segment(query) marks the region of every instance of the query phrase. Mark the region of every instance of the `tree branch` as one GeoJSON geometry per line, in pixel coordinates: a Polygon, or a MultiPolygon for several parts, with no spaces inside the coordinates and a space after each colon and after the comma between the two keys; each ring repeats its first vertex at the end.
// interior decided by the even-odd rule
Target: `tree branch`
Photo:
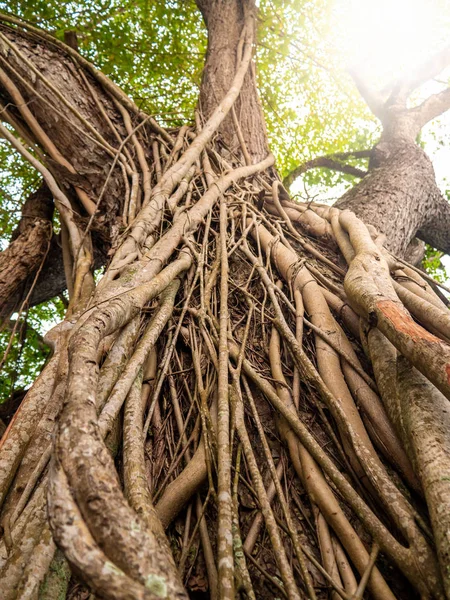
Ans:
{"type": "Polygon", "coordinates": [[[435,77],[446,67],[450,64],[450,45],[448,45],[417,68],[410,76],[411,77],[405,79],[401,86],[401,93],[406,98],[417,88],[431,79],[435,77]]]}
{"type": "Polygon", "coordinates": [[[12,298],[20,299],[20,291],[31,274],[35,272],[47,253],[52,232],[53,199],[47,186],[44,182],[38,190],[29,197],[23,206],[21,219],[16,229],[11,236],[11,244],[0,255],[0,320],[7,319],[17,304],[12,304],[12,298]]]}
{"type": "MultiPolygon", "coordinates": [[[[392,81],[379,92],[371,88],[356,71],[356,68],[349,71],[361,95],[375,116],[383,122],[389,107],[395,104],[399,108],[406,109],[406,103],[408,98],[414,90],[436,76],[446,67],[450,64],[450,45],[448,45],[420,66],[408,76],[398,81],[392,81]],[[386,99],[386,94],[390,95],[386,99]]],[[[429,121],[450,108],[450,92],[446,90],[427,99],[419,106],[407,112],[414,117],[420,129],[429,121]]]]}
{"type": "Polygon", "coordinates": [[[371,150],[364,150],[362,151],[338,153],[331,155],[321,157],[317,157],[302,164],[293,169],[283,180],[283,184],[286,188],[291,185],[295,179],[305,172],[314,168],[326,168],[357,177],[362,178],[367,174],[367,172],[354,166],[340,163],[339,160],[344,160],[351,157],[358,158],[370,158],[371,150]]]}
{"type": "Polygon", "coordinates": [[[385,102],[382,93],[378,92],[369,86],[355,69],[349,69],[349,72],[352,77],[359,92],[373,114],[381,120],[383,116],[385,102]]]}
{"type": "Polygon", "coordinates": [[[450,109],[450,88],[446,88],[445,90],[433,95],[428,98],[418,106],[412,109],[411,112],[416,115],[416,118],[421,128],[430,121],[450,109]]]}

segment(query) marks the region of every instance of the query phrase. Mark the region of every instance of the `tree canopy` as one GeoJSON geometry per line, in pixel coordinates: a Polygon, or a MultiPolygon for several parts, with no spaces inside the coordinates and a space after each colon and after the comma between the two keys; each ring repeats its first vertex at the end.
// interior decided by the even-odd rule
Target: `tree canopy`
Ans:
{"type": "MultiPolygon", "coordinates": [[[[256,64],[258,87],[267,123],[269,140],[281,174],[287,175],[298,166],[319,156],[367,149],[372,147],[379,131],[378,125],[357,92],[349,76],[333,59],[328,36],[332,25],[332,3],[328,1],[270,0],[259,4],[256,64]]],[[[161,124],[173,127],[193,120],[205,54],[207,32],[194,0],[162,2],[146,0],[142,2],[0,2],[0,8],[41,27],[63,41],[68,32],[75,32],[80,53],[123,88],[143,110],[156,116],[161,124]]],[[[39,185],[40,177],[30,165],[14,152],[6,142],[0,139],[0,161],[2,172],[0,191],[1,247],[5,248],[19,220],[22,201],[39,185]]],[[[62,305],[55,299],[47,307],[30,308],[29,317],[35,331],[22,353],[17,338],[1,381],[1,396],[7,399],[15,387],[31,383],[46,354],[35,342],[35,335],[43,334],[51,314],[61,316],[62,305]]],[[[297,191],[304,197],[319,184],[325,196],[328,187],[337,185],[340,192],[353,183],[354,176],[333,169],[309,169],[297,191]]],[[[350,157],[344,161],[365,170],[368,160],[350,157]]],[[[11,333],[3,332],[1,346],[4,353],[11,333]]]]}

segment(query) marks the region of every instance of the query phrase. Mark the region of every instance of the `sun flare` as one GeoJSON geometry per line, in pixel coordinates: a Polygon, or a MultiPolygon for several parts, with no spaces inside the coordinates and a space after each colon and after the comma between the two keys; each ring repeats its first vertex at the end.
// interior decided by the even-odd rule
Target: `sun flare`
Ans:
{"type": "Polygon", "coordinates": [[[434,53],[450,42],[450,7],[447,0],[334,0],[331,24],[331,37],[338,59],[345,68],[352,68],[359,71],[372,84],[383,85],[393,78],[398,78],[426,60],[434,53]]]}

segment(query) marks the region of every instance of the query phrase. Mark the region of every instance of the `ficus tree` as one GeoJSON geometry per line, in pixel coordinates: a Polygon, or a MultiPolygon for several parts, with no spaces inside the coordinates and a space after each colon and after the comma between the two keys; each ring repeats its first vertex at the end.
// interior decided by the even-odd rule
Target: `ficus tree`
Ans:
{"type": "Polygon", "coordinates": [[[449,89],[412,104],[414,92],[450,62],[448,49],[379,93],[355,75],[356,87],[383,129],[373,148],[322,147],[325,156],[296,165],[292,156],[280,160],[280,171],[270,150],[277,127],[267,126],[257,87],[270,94],[270,75],[258,79],[253,52],[257,41],[286,31],[310,3],[263,3],[257,8],[252,0],[197,0],[197,5],[172,2],[126,5],[139,14],[115,21],[120,8],[85,5],[92,15],[103,9],[122,37],[105,36],[94,46],[88,26],[79,42],[50,4],[40,8],[42,25],[57,21],[56,36],[30,23],[23,6],[12,6],[22,18],[0,13],[0,134],[36,179],[9,245],[0,255],[0,313],[4,325],[15,331],[13,314],[69,290],[64,317],[41,341],[52,349],[44,368],[23,398],[0,441],[0,577],[4,599],[79,597],[82,584],[98,598],[276,597],[317,598],[450,598],[450,321],[445,297],[430,277],[404,259],[417,253],[416,238],[448,253],[450,208],[437,187],[431,162],[416,141],[423,126],[450,107],[449,89]],[[287,189],[294,176],[320,165],[360,179],[334,206],[292,200],[287,189]],[[178,18],[183,35],[169,37],[163,21],[178,18]],[[192,107],[192,82],[198,77],[199,94],[193,119],[183,117],[192,107]],[[199,68],[205,37],[199,30],[202,19],[207,31],[207,47],[203,71],[199,68]],[[140,97],[134,96],[132,76],[138,64],[140,97]],[[159,60],[152,61],[152,40],[158,41],[159,60]]]}

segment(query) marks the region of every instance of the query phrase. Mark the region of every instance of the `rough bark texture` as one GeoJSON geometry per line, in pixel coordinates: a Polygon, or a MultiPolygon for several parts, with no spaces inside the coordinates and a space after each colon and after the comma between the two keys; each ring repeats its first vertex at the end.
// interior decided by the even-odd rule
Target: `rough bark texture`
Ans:
{"type": "Polygon", "coordinates": [[[450,205],[442,196],[436,184],[434,170],[431,162],[423,150],[411,140],[384,137],[373,151],[373,157],[368,175],[344,195],[336,204],[341,210],[347,208],[363,219],[365,223],[372,225],[387,237],[386,247],[398,256],[403,257],[411,241],[415,236],[446,253],[450,252],[450,205]]]}
{"type": "Polygon", "coordinates": [[[411,84],[395,85],[386,100],[356,80],[359,89],[371,109],[382,122],[383,132],[380,141],[373,150],[368,175],[335,204],[341,209],[349,208],[366,223],[374,226],[387,237],[386,247],[401,257],[405,256],[408,246],[415,236],[438,249],[447,253],[450,249],[450,204],[443,197],[436,184],[434,169],[427,155],[416,143],[416,139],[425,123],[439,113],[432,110],[438,103],[442,112],[449,109],[448,90],[429,98],[420,105],[413,108],[408,108],[408,97],[423,80],[411,84]]]}
{"type": "MultiPolygon", "coordinates": [[[[23,279],[14,286],[16,275],[15,271],[5,282],[8,287],[16,287],[13,292],[5,298],[1,313],[3,320],[17,310],[21,302],[31,291],[27,303],[27,307],[32,307],[47,301],[64,292],[68,288],[64,271],[63,256],[61,246],[61,234],[52,234],[50,241],[50,246],[41,271],[36,282],[34,281],[35,267],[41,265],[37,260],[30,261],[30,266],[23,269],[23,279]]],[[[97,270],[102,267],[106,261],[105,251],[108,245],[102,236],[98,236],[94,248],[94,266],[97,270]]],[[[2,259],[0,253],[0,264],[2,259]]],[[[9,251],[9,248],[5,252],[9,251]]]]}
{"type": "MultiPolygon", "coordinates": [[[[207,119],[228,90],[236,71],[238,43],[242,33],[246,14],[255,10],[254,0],[196,0],[201,11],[208,29],[208,47],[202,79],[199,101],[199,106],[203,117],[207,119]]],[[[234,110],[239,123],[249,153],[254,162],[262,160],[269,153],[264,120],[256,86],[253,64],[244,81],[240,96],[234,106],[234,110]]],[[[240,144],[232,115],[228,115],[219,131],[228,147],[234,151],[240,150],[240,144]]]]}
{"type": "MultiPolygon", "coordinates": [[[[80,121],[61,98],[70,99],[70,103],[87,122],[112,145],[118,145],[115,136],[102,117],[93,95],[95,95],[121,135],[125,132],[122,120],[112,101],[90,76],[86,74],[82,77],[74,62],[55,47],[31,42],[29,36],[25,36],[18,30],[12,30],[1,26],[0,31],[7,38],[13,40],[16,47],[48,81],[59,94],[55,94],[42,80],[4,41],[0,42],[0,65],[12,80],[28,104],[32,106],[33,115],[58,151],[74,167],[75,173],[71,172],[45,147],[49,166],[66,191],[75,185],[85,190],[94,204],[101,191],[112,160],[105,148],[92,139],[92,134],[80,128],[80,121]]],[[[115,227],[115,218],[120,209],[118,203],[123,196],[123,182],[117,170],[110,179],[100,210],[108,232],[115,227]]],[[[34,142],[37,136],[25,124],[19,108],[4,84],[0,88],[0,101],[7,106],[10,113],[34,142]]],[[[73,200],[81,214],[86,214],[80,206],[72,190],[73,200]]]]}
{"type": "MultiPolygon", "coordinates": [[[[76,190],[80,190],[94,209],[113,160],[115,148],[126,132],[123,120],[108,94],[86,73],[79,70],[71,59],[51,43],[41,45],[19,31],[0,26],[0,34],[14,42],[15,50],[0,38],[0,103],[7,107],[3,117],[14,125],[28,144],[40,146],[42,159],[71,201],[76,219],[87,226],[88,216],[76,190]],[[26,123],[22,106],[31,107],[36,124],[35,130],[26,123]],[[83,119],[91,125],[91,130],[87,131],[83,124],[83,119]],[[102,111],[110,120],[108,124],[102,115],[102,111]],[[93,134],[92,129],[98,133],[97,139],[93,134]],[[46,77],[46,84],[39,76],[46,77]]],[[[124,193],[124,181],[120,169],[116,168],[109,178],[91,228],[96,239],[96,266],[104,265],[105,255],[122,227],[120,218],[124,193]]],[[[53,236],[47,257],[29,300],[29,305],[34,305],[54,297],[67,288],[63,266],[60,236],[53,236]]],[[[32,241],[35,250],[32,260],[28,260],[24,248],[20,250],[21,271],[16,273],[13,284],[5,273],[8,293],[0,298],[0,305],[7,316],[28,293],[40,255],[37,241],[32,241]]],[[[33,237],[38,234],[34,226],[33,237]]]]}
{"type": "MultiPolygon", "coordinates": [[[[48,253],[52,232],[53,201],[47,186],[43,184],[38,191],[30,196],[23,206],[21,219],[18,226],[12,235],[9,247],[4,251],[0,253],[0,321],[6,320],[18,306],[21,297],[25,298],[23,291],[29,277],[40,267],[42,262],[48,253]]],[[[28,285],[32,284],[28,280],[28,285]]]]}

